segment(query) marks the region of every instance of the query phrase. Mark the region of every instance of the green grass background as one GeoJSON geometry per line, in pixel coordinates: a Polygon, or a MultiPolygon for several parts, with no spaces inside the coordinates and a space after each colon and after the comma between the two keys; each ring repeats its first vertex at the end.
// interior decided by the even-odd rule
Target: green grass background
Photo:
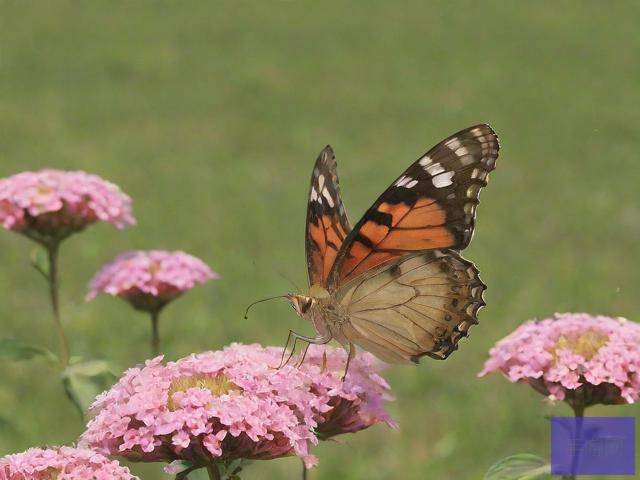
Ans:
{"type": "MultiPolygon", "coordinates": [[[[165,310],[161,326],[166,354],[173,358],[239,341],[281,345],[289,328],[311,332],[284,304],[263,305],[244,321],[242,308],[255,299],[292,290],[285,276],[302,285],[306,281],[303,245],[306,194],[313,161],[324,144],[332,143],[339,162],[343,197],[353,222],[402,169],[442,137],[479,121],[490,122],[500,135],[502,148],[497,170],[483,193],[475,239],[464,255],[477,263],[489,288],[479,324],[447,362],[424,361],[418,368],[394,367],[386,374],[398,398],[390,407],[401,426],[396,432],[379,427],[319,447],[320,467],[311,473],[312,479],[479,479],[496,459],[522,451],[548,456],[549,414],[568,414],[568,408],[543,406],[541,397],[525,386],[512,385],[498,376],[476,379],[490,346],[527,318],[547,316],[557,311],[585,311],[638,319],[640,211],[638,192],[640,173],[640,38],[637,34],[637,2],[471,2],[343,2],[1,1],[0,6],[0,176],[45,167],[87,170],[117,183],[133,197],[138,226],[122,231],[100,224],[64,243],[61,256],[63,314],[75,354],[114,359],[122,369],[147,358],[149,321],[120,301],[104,297],[85,305],[85,285],[97,268],[120,251],[132,248],[182,249],[206,260],[223,278],[194,290],[165,310]]],[[[64,396],[58,380],[37,361],[0,365],[0,453],[17,452],[33,445],[72,442],[84,426],[64,396]]],[[[0,232],[0,323],[3,335],[55,347],[44,283],[27,262],[32,245],[16,234],[0,232]]],[[[294,458],[252,464],[244,479],[299,478],[299,464],[294,458]]],[[[168,478],[159,467],[134,465],[132,469],[145,480],[168,478]]],[[[592,414],[639,415],[636,406],[593,408],[592,414]]]]}

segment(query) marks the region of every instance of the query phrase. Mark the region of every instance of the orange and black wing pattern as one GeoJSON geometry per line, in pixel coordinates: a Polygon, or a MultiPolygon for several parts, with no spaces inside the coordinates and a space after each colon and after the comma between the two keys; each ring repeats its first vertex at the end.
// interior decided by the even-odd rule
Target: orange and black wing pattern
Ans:
{"type": "Polygon", "coordinates": [[[317,284],[324,286],[338,252],[351,229],[340,195],[337,172],[337,165],[333,151],[330,146],[326,146],[317,158],[312,175],[307,214],[305,243],[307,260],[309,285],[317,284]]]}
{"type": "Polygon", "coordinates": [[[463,130],[445,139],[418,159],[381,195],[345,239],[327,279],[327,285],[330,291],[335,291],[338,286],[375,267],[409,253],[418,251],[447,248],[459,251],[468,245],[473,235],[476,208],[479,202],[479,192],[487,183],[488,174],[495,168],[499,148],[498,137],[489,125],[479,124],[463,130]]]}

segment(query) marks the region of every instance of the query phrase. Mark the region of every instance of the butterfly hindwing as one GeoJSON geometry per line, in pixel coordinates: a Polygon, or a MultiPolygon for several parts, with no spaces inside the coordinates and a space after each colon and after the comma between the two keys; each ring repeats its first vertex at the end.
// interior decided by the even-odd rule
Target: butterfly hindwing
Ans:
{"type": "Polygon", "coordinates": [[[481,188],[486,186],[488,174],[494,169],[499,149],[497,135],[487,124],[480,124],[461,131],[444,140],[414,162],[376,201],[345,239],[337,255],[327,281],[330,290],[335,291],[340,285],[377,266],[416,251],[449,248],[462,251],[469,243],[474,230],[475,214],[481,188]]]}
{"type": "Polygon", "coordinates": [[[444,359],[456,349],[459,339],[466,336],[470,326],[477,323],[477,311],[485,304],[482,295],[486,287],[479,278],[477,268],[454,251],[446,249],[437,249],[407,255],[395,261],[375,268],[346,284],[337,291],[337,298],[346,311],[348,319],[342,327],[343,334],[352,342],[383,360],[392,363],[416,362],[423,354],[438,359],[444,359]]]}
{"type": "Polygon", "coordinates": [[[308,270],[309,285],[317,284],[324,285],[342,243],[351,229],[340,195],[337,172],[337,166],[333,151],[329,145],[319,154],[313,170],[309,195],[305,241],[308,270]]]}

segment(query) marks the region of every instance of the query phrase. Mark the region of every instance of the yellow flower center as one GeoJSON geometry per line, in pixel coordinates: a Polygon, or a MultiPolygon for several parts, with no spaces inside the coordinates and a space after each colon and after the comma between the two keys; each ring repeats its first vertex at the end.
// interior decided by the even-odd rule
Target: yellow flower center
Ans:
{"type": "Polygon", "coordinates": [[[42,480],[57,480],[59,476],[60,472],[60,471],[56,469],[51,467],[44,471],[43,474],[42,480]]]}
{"type": "Polygon", "coordinates": [[[241,393],[242,389],[229,380],[224,374],[220,374],[213,376],[202,374],[197,375],[177,378],[173,380],[169,388],[168,395],[168,410],[174,411],[181,407],[177,406],[173,399],[174,394],[178,392],[184,392],[192,388],[200,388],[209,390],[214,397],[232,393],[241,393]]]}
{"type": "Polygon", "coordinates": [[[149,265],[149,271],[152,276],[156,276],[154,275],[160,270],[161,266],[160,262],[154,261],[149,265]]]}
{"type": "Polygon", "coordinates": [[[568,338],[564,336],[560,336],[557,340],[553,354],[555,358],[559,353],[559,351],[567,348],[586,359],[589,360],[596,355],[599,349],[607,343],[609,339],[607,335],[593,330],[589,330],[583,334],[574,338],[568,338]]]}

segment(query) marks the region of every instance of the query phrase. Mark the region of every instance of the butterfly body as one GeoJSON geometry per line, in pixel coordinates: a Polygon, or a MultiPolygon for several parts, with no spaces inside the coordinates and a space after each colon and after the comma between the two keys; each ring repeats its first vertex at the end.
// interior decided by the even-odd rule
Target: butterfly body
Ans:
{"type": "Polygon", "coordinates": [[[309,290],[308,295],[290,295],[290,300],[299,316],[313,324],[316,331],[321,337],[334,339],[343,345],[348,346],[348,341],[342,333],[343,326],[348,320],[348,316],[346,311],[342,305],[329,292],[319,285],[314,285],[309,290]]]}
{"type": "Polygon", "coordinates": [[[287,295],[297,314],[313,323],[317,337],[307,337],[291,332],[290,336],[310,343],[323,344],[335,339],[348,350],[351,359],[357,345],[389,363],[412,363],[424,355],[443,360],[457,349],[458,342],[477,321],[478,310],[484,305],[483,294],[486,287],[480,279],[476,267],[459,254],[472,239],[480,189],[487,184],[488,173],[494,169],[499,147],[496,134],[488,125],[480,124],[461,131],[442,141],[413,163],[373,204],[352,229],[340,196],[336,164],[332,149],[327,146],[320,154],[313,169],[307,217],[306,248],[310,289],[306,295],[287,295]]]}

